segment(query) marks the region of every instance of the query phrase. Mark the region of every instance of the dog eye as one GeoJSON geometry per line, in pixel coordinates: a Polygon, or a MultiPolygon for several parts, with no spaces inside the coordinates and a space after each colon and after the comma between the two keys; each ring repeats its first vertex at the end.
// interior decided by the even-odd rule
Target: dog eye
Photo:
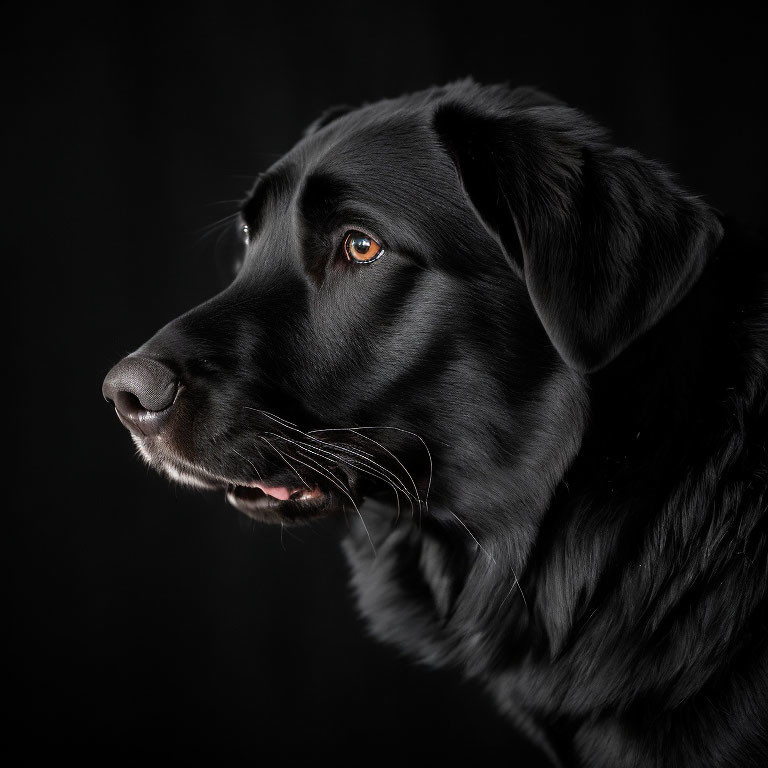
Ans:
{"type": "Polygon", "coordinates": [[[378,259],[383,254],[383,248],[378,242],[368,235],[360,231],[352,230],[345,235],[344,247],[347,259],[356,263],[370,263],[378,259]]]}
{"type": "Polygon", "coordinates": [[[250,231],[248,225],[243,224],[241,228],[243,238],[246,245],[249,244],[250,238],[250,231]]]}

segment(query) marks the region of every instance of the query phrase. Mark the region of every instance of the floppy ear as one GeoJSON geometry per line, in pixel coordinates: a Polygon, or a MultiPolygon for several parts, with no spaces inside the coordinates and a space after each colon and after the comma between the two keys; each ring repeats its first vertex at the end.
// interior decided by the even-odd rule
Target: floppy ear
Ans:
{"type": "Polygon", "coordinates": [[[509,263],[524,280],[537,313],[555,348],[572,368],[589,373],[604,366],[672,309],[698,278],[708,258],[722,237],[722,228],[713,210],[679,188],[664,169],[633,151],[611,145],[604,130],[577,111],[563,106],[519,106],[511,99],[503,106],[445,103],[435,110],[434,127],[456,164],[467,195],[479,218],[498,240],[509,263]]]}

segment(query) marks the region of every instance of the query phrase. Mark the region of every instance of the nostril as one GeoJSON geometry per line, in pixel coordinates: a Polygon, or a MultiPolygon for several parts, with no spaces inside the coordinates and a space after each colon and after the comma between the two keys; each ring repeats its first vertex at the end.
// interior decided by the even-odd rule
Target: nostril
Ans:
{"type": "Polygon", "coordinates": [[[143,408],[137,396],[130,392],[124,391],[119,391],[114,394],[114,404],[116,409],[125,416],[134,418],[147,412],[147,409],[143,408]]]}

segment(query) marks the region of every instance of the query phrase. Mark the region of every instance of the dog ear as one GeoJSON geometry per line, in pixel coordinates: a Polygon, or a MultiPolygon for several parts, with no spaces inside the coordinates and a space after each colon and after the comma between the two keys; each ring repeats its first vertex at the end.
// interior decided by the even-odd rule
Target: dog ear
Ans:
{"type": "Polygon", "coordinates": [[[499,242],[508,261],[525,282],[536,311],[555,348],[572,368],[590,373],[606,365],[675,306],[695,282],[722,236],[722,228],[714,212],[698,199],[681,190],[662,167],[631,150],[612,146],[604,130],[576,110],[557,105],[522,106],[511,98],[503,106],[475,105],[451,102],[438,107],[434,116],[434,129],[455,162],[466,193],[479,218],[499,242]]]}
{"type": "Polygon", "coordinates": [[[342,116],[354,110],[354,107],[346,105],[337,105],[327,109],[304,130],[303,137],[310,136],[342,116]]]}

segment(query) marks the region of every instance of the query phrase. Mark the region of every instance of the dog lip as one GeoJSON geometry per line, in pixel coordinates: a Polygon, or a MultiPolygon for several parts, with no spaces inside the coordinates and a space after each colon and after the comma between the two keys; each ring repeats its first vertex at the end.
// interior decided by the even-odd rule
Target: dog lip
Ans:
{"type": "MultiPolygon", "coordinates": [[[[237,484],[229,483],[225,492],[228,503],[240,511],[247,514],[267,509],[280,507],[291,502],[303,504],[321,501],[328,495],[318,486],[306,488],[290,489],[283,487],[279,487],[279,496],[264,491],[261,483],[237,484]]],[[[271,491],[276,491],[277,487],[267,486],[271,491]]]]}

